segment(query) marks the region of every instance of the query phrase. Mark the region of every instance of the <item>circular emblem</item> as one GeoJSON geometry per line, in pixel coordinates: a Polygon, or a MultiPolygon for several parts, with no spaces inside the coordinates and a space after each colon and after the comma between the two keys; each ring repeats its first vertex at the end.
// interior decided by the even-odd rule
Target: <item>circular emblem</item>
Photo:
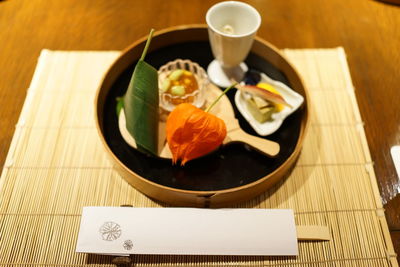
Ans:
{"type": "Polygon", "coordinates": [[[127,250],[131,250],[133,247],[133,242],[130,240],[125,240],[123,244],[124,249],[127,250]]]}
{"type": "Polygon", "coordinates": [[[121,236],[121,229],[119,225],[117,223],[113,222],[106,222],[100,227],[99,231],[103,240],[108,241],[113,241],[117,239],[121,236]]]}

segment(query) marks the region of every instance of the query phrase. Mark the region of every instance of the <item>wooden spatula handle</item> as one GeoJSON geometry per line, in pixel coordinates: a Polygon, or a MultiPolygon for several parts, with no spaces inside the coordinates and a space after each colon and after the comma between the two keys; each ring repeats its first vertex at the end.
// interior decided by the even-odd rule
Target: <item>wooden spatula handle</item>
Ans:
{"type": "Polygon", "coordinates": [[[232,142],[233,141],[238,141],[246,143],[251,146],[257,149],[270,156],[275,156],[279,153],[280,149],[280,145],[276,142],[258,137],[245,133],[241,128],[237,128],[233,130],[228,132],[228,135],[232,142]]]}

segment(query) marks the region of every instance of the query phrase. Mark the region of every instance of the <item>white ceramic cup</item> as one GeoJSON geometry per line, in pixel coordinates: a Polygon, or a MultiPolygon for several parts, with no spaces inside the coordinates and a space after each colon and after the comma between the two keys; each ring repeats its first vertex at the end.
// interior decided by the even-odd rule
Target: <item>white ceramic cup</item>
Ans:
{"type": "Polygon", "coordinates": [[[252,45],[254,37],[261,23],[261,17],[255,8],[245,3],[236,1],[228,1],[218,3],[210,8],[206,15],[206,19],[211,46],[214,57],[218,60],[223,67],[230,68],[238,65],[247,57],[252,45]]]}

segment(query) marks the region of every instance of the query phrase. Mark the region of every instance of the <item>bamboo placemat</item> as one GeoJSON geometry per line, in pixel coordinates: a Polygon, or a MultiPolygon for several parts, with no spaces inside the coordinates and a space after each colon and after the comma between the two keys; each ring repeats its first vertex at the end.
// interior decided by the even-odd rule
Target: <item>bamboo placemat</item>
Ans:
{"type": "MultiPolygon", "coordinates": [[[[113,169],[100,143],[94,124],[94,99],[95,91],[108,66],[115,60],[120,52],[65,52],[44,50],[41,55],[19,119],[0,181],[0,266],[112,266],[111,257],[74,253],[82,206],[117,206],[124,204],[145,207],[161,206],[133,188],[113,169]]],[[[133,257],[137,266],[183,265],[200,266],[389,266],[397,266],[396,256],[394,252],[380,199],[369,151],[343,48],[336,49],[288,50],[283,51],[301,73],[309,90],[312,110],[311,123],[300,158],[292,174],[270,190],[249,202],[243,203],[237,207],[272,208],[290,208],[295,210],[297,225],[328,225],[333,239],[329,242],[300,242],[298,257],[189,256],[158,256],[142,255],[133,257]]]]}

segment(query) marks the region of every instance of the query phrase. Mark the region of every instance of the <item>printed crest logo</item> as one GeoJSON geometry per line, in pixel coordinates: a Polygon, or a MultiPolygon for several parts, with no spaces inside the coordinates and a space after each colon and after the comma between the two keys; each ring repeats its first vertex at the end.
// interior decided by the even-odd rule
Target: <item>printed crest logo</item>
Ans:
{"type": "Polygon", "coordinates": [[[124,249],[127,250],[131,250],[133,247],[133,242],[130,240],[125,240],[123,244],[124,249]]]}
{"type": "Polygon", "coordinates": [[[108,241],[113,241],[119,238],[121,235],[122,229],[121,231],[120,225],[114,222],[106,222],[100,227],[99,231],[103,240],[108,241]]]}

